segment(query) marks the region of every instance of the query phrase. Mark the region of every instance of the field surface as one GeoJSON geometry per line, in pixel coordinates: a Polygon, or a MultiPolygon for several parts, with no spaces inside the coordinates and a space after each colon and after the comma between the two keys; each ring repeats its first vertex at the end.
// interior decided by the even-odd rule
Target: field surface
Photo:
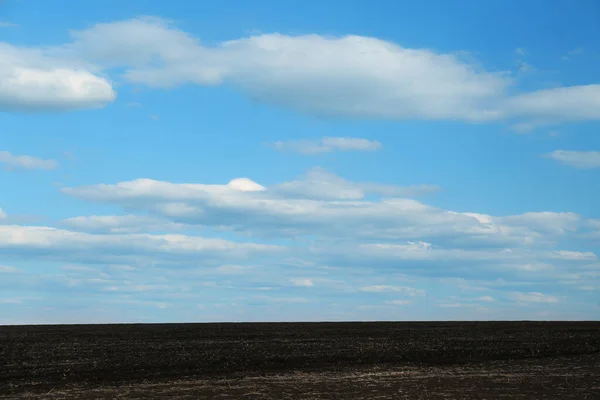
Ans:
{"type": "Polygon", "coordinates": [[[600,322],[473,322],[391,323],[293,323],[21,326],[0,327],[0,398],[46,398],[50,399],[127,398],[255,399],[600,399],[600,322]]]}

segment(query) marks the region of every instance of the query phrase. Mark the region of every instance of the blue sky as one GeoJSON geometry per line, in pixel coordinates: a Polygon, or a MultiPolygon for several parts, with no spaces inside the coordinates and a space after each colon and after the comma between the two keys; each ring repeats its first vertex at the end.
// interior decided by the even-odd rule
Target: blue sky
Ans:
{"type": "Polygon", "coordinates": [[[410,2],[252,2],[74,1],[0,0],[0,323],[171,322],[197,321],[599,319],[600,313],[600,208],[598,204],[600,176],[600,81],[600,5],[594,1],[564,2],[464,1],[458,6],[444,1],[410,2]]]}

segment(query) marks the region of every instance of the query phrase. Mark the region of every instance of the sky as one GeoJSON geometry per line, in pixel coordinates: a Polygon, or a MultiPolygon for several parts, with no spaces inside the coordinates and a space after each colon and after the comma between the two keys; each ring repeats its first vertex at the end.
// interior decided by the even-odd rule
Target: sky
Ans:
{"type": "Polygon", "coordinates": [[[600,313],[600,3],[594,0],[468,1],[220,1],[216,2],[0,0],[0,324],[143,322],[421,320],[598,320],[600,313]]]}

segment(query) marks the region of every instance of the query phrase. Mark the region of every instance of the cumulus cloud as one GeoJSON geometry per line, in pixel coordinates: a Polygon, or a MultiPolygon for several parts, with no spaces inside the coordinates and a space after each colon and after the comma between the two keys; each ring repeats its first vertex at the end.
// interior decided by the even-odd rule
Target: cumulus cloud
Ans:
{"type": "Polygon", "coordinates": [[[7,214],[0,208],[0,220],[6,219],[7,218],[7,214]]]}
{"type": "MultiPolygon", "coordinates": [[[[598,85],[584,85],[519,93],[509,73],[504,71],[489,71],[456,53],[442,53],[427,49],[406,48],[377,38],[353,35],[330,37],[313,34],[293,36],[276,33],[258,35],[226,41],[209,46],[165,20],[154,17],[142,17],[134,19],[97,24],[85,30],[71,31],[72,42],[52,48],[51,55],[60,60],[77,60],[87,66],[106,71],[116,68],[124,71],[124,78],[130,82],[157,88],[169,88],[186,84],[211,85],[231,85],[255,100],[283,106],[314,115],[367,118],[455,120],[475,122],[516,119],[557,122],[569,120],[599,119],[600,90],[598,85]]],[[[85,95],[81,94],[83,85],[63,91],[81,102],[85,96],[94,104],[113,100],[114,94],[108,82],[87,72],[79,71],[78,80],[87,82],[85,95]]],[[[43,69],[37,66],[35,72],[28,72],[17,86],[19,93],[31,81],[32,94],[38,93],[42,81],[65,82],[64,76],[75,76],[75,70],[43,69]],[[43,70],[45,78],[30,78],[41,76],[43,70]]],[[[20,53],[4,63],[4,69],[17,76],[18,60],[25,59],[26,50],[5,49],[4,53],[20,53]]],[[[331,146],[302,146],[317,151],[331,146]]],[[[47,60],[38,64],[53,64],[47,60]]]]}
{"type": "MultiPolygon", "coordinates": [[[[312,169],[305,176],[294,181],[264,186],[248,178],[234,179],[226,184],[173,183],[146,179],[116,183],[63,188],[65,193],[83,200],[119,206],[132,215],[142,213],[145,217],[102,220],[79,218],[73,221],[106,224],[99,232],[110,232],[109,228],[131,219],[133,225],[147,226],[146,218],[167,223],[225,231],[263,240],[287,241],[293,238],[294,245],[287,248],[283,260],[296,259],[301,261],[300,267],[339,266],[352,269],[367,266],[387,271],[404,272],[422,276],[482,278],[490,274],[498,278],[542,276],[549,277],[597,261],[595,252],[569,249],[570,244],[581,246],[583,240],[593,238],[597,229],[594,222],[575,213],[561,212],[529,212],[517,215],[497,216],[467,212],[459,212],[433,207],[411,198],[401,197],[405,189],[372,183],[362,184],[345,180],[321,169],[312,169]]],[[[312,276],[309,280],[314,284],[320,278],[312,276]]],[[[278,264],[289,265],[279,259],[278,264]]]]}
{"type": "Polygon", "coordinates": [[[495,248],[551,245],[562,237],[578,230],[585,222],[581,216],[573,213],[535,212],[503,217],[440,209],[409,198],[422,192],[424,187],[401,187],[371,183],[359,183],[348,181],[321,169],[314,169],[301,179],[265,187],[247,178],[233,180],[226,185],[178,184],[148,179],[142,179],[114,184],[102,184],[61,189],[65,193],[83,200],[118,205],[131,212],[143,212],[175,223],[202,226],[222,227],[240,232],[275,237],[313,235],[343,238],[357,238],[381,241],[419,241],[464,248],[479,247],[495,248]],[[365,199],[368,194],[380,195],[379,199],[365,199]]]}
{"type": "Polygon", "coordinates": [[[544,156],[550,158],[567,165],[577,168],[585,169],[600,168],[600,151],[578,151],[558,150],[554,151],[544,156]]]}
{"type": "MultiPolygon", "coordinates": [[[[400,273],[418,277],[459,277],[472,280],[506,278],[506,288],[533,279],[562,285],[561,281],[576,279],[557,276],[571,274],[583,277],[582,273],[597,261],[596,253],[584,250],[587,241],[600,225],[575,213],[535,212],[504,216],[446,210],[403,196],[403,188],[372,183],[358,183],[346,180],[321,169],[314,169],[295,181],[264,186],[249,178],[236,178],[224,184],[175,183],[145,179],[116,183],[63,188],[64,193],[83,200],[121,207],[126,215],[72,217],[60,222],[65,229],[0,224],[0,252],[8,259],[40,259],[73,263],[132,265],[143,271],[145,267],[163,266],[168,270],[175,268],[203,268],[196,277],[212,275],[215,290],[234,287],[230,276],[246,280],[246,290],[279,289],[269,278],[273,271],[279,271],[278,286],[314,286],[317,292],[323,289],[362,293],[366,296],[376,293],[412,296],[419,292],[388,279],[362,279],[350,285],[332,285],[334,274],[342,270],[351,275],[369,269],[395,277],[400,273]],[[228,239],[209,239],[172,233],[178,228],[201,229],[203,233],[211,232],[228,239]]],[[[596,285],[596,281],[577,282],[578,286],[596,285]]],[[[123,284],[103,282],[105,286],[120,288],[123,284]]],[[[467,282],[454,282],[454,287],[468,287],[467,282]]],[[[480,290],[481,285],[468,290],[480,290]]],[[[153,285],[166,282],[148,282],[153,285]]]]}
{"type": "Polygon", "coordinates": [[[283,152],[294,152],[307,155],[312,155],[325,153],[329,153],[335,151],[373,151],[381,149],[381,143],[377,141],[373,141],[365,139],[344,137],[325,137],[317,140],[283,141],[278,141],[272,144],[273,149],[283,152]]]}
{"type": "Polygon", "coordinates": [[[213,47],[204,46],[195,38],[172,26],[166,21],[151,16],[131,20],[97,24],[89,29],[73,32],[73,42],[65,46],[71,53],[107,67],[126,66],[125,79],[154,87],[171,87],[187,83],[206,85],[231,84],[258,100],[282,105],[306,112],[331,115],[394,118],[418,118],[484,120],[497,115],[496,110],[487,110],[486,105],[504,90],[509,81],[503,74],[482,71],[451,54],[439,54],[427,50],[403,48],[375,38],[352,36],[332,38],[317,35],[291,36],[279,34],[267,34],[223,42],[213,47]]]}
{"type": "Polygon", "coordinates": [[[0,164],[2,164],[8,169],[21,169],[32,170],[36,169],[43,170],[50,170],[55,169],[58,165],[57,161],[51,159],[47,160],[42,159],[37,157],[25,155],[14,155],[9,152],[5,151],[0,151],[0,164]]]}
{"type": "Polygon", "coordinates": [[[76,109],[100,107],[114,100],[117,96],[108,79],[87,70],[82,62],[54,57],[43,49],[15,47],[8,44],[0,42],[0,111],[19,111],[26,112],[49,111],[63,111],[76,109]]]}
{"type": "MultiPolygon", "coordinates": [[[[331,37],[314,34],[294,36],[277,33],[256,35],[222,42],[209,46],[165,20],[155,17],[142,17],[128,20],[96,24],[87,29],[70,32],[72,40],[64,45],[38,49],[20,48],[0,43],[0,108],[6,110],[34,111],[98,107],[114,100],[116,95],[110,83],[102,74],[118,69],[128,82],[159,88],[169,88],[186,84],[209,85],[231,85],[255,100],[282,106],[313,115],[358,118],[452,120],[479,122],[506,120],[521,120],[534,125],[567,121],[600,119],[600,85],[594,84],[519,92],[514,80],[507,71],[490,71],[456,53],[443,53],[427,49],[406,48],[377,38],[353,35],[331,37]]],[[[291,144],[291,148],[315,153],[357,145],[333,139],[328,143],[291,144]]]]}

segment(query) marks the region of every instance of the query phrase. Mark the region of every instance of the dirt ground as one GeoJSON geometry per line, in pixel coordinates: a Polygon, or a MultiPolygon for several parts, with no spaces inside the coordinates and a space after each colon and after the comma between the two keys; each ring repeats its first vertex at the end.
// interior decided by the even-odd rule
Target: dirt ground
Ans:
{"type": "Polygon", "coordinates": [[[536,322],[465,323],[333,323],[311,324],[206,324],[0,327],[0,398],[96,399],[107,398],[266,399],[600,399],[600,323],[536,322]]]}

